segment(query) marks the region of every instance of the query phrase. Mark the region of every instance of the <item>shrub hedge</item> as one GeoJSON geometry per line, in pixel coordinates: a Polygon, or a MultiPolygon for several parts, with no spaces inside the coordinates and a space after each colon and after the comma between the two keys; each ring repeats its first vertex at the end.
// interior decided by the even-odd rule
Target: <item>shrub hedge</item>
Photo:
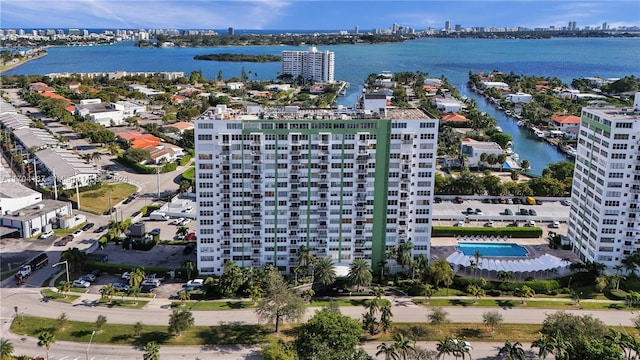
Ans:
{"type": "Polygon", "coordinates": [[[432,229],[432,237],[449,237],[470,235],[491,236],[500,236],[504,237],[507,236],[511,238],[536,238],[541,237],[543,232],[542,228],[536,227],[504,227],[500,228],[484,227],[465,227],[443,226],[434,226],[432,229]]]}
{"type": "Polygon", "coordinates": [[[179,162],[180,166],[184,166],[190,162],[192,157],[191,156],[190,154],[187,154],[179,160],[179,162]]]}

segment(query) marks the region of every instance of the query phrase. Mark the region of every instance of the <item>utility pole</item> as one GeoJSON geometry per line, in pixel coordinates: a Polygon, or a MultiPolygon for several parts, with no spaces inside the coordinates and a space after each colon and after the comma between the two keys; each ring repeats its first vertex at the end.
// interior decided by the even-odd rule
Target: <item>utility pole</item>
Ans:
{"type": "Polygon", "coordinates": [[[157,180],[157,195],[159,201],[160,199],[160,177],[159,179],[160,168],[158,167],[156,168],[157,180]]]}

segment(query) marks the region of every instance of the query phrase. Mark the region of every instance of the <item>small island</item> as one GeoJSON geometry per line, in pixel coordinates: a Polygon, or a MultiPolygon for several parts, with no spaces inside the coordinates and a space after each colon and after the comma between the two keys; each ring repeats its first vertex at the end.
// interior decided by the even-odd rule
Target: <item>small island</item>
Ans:
{"type": "Polygon", "coordinates": [[[228,62],[277,62],[281,61],[281,56],[277,55],[270,55],[266,54],[258,55],[238,54],[224,53],[219,54],[198,55],[194,56],[195,61],[196,60],[223,61],[228,62]]]}

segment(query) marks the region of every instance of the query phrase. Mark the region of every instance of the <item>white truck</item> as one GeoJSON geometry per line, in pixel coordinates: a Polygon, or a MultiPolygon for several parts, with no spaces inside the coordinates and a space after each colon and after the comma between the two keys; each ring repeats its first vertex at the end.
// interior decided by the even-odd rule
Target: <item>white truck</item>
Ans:
{"type": "Polygon", "coordinates": [[[166,221],[170,218],[166,213],[154,211],[149,215],[150,220],[162,221],[166,221]]]}
{"type": "Polygon", "coordinates": [[[27,277],[34,271],[47,265],[48,263],[48,256],[46,253],[42,253],[37,256],[19,268],[15,275],[16,283],[20,285],[24,284],[27,277]]]}

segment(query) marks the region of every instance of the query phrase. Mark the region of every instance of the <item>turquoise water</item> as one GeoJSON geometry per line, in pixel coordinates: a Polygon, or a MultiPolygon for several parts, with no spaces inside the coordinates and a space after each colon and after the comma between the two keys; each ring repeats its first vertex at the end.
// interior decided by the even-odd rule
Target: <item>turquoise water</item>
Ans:
{"type": "MultiPolygon", "coordinates": [[[[500,127],[513,138],[515,152],[519,154],[521,160],[530,160],[532,174],[540,174],[547,164],[565,160],[565,156],[549,145],[536,140],[517,126],[513,120],[498,112],[482,98],[466,89],[466,84],[469,72],[498,70],[502,72],[558,78],[568,84],[575,78],[597,76],[606,78],[633,75],[640,78],[640,38],[566,38],[533,40],[517,39],[429,39],[425,38],[404,43],[369,45],[318,46],[320,50],[335,51],[335,79],[349,81],[351,86],[343,97],[338,100],[338,104],[353,107],[362,91],[362,83],[369,74],[384,71],[423,71],[434,77],[444,76],[465,95],[475,100],[481,109],[496,118],[500,127]]],[[[187,73],[201,69],[205,78],[214,79],[221,70],[224,78],[240,77],[243,67],[254,79],[263,80],[275,79],[281,70],[280,63],[236,63],[193,60],[194,55],[217,53],[271,54],[278,55],[284,50],[303,48],[286,46],[199,48],[136,48],[131,41],[112,45],[85,47],[55,47],[49,49],[49,55],[6,72],[6,74],[43,74],[55,72],[166,71],[181,71],[187,73]]]]}
{"type": "Polygon", "coordinates": [[[464,255],[473,256],[477,250],[483,257],[525,257],[528,255],[528,251],[523,247],[514,243],[485,243],[463,242],[458,242],[458,249],[463,252],[464,255]]]}

